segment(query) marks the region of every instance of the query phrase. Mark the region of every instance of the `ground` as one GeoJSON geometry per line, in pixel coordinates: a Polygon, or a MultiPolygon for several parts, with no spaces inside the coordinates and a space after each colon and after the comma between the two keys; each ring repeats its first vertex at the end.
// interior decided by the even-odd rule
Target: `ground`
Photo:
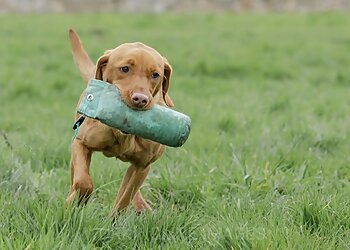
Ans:
{"type": "Polygon", "coordinates": [[[350,246],[350,208],[349,203],[350,181],[350,116],[349,112],[350,102],[350,16],[346,13],[292,14],[204,14],[200,13],[152,15],[118,14],[7,15],[0,16],[0,78],[0,191],[0,249],[283,249],[344,249],[350,246]],[[131,209],[120,215],[112,226],[109,214],[123,174],[128,165],[97,153],[93,157],[91,173],[95,188],[94,196],[84,208],[65,210],[64,201],[69,189],[69,147],[73,134],[72,127],[76,102],[85,87],[72,62],[67,35],[69,27],[74,27],[80,34],[86,48],[95,61],[106,50],[124,42],[141,41],[155,48],[168,58],[174,70],[170,91],[176,110],[190,115],[193,127],[189,139],[182,148],[168,148],[164,156],[154,164],[142,190],[155,211],[138,216],[131,209]]]}

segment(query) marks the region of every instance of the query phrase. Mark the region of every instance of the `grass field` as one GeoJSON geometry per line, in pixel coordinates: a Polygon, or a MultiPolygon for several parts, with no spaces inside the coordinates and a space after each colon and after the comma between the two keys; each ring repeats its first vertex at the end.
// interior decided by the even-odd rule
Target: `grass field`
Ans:
{"type": "Polygon", "coordinates": [[[348,249],[350,245],[350,45],[350,16],[346,13],[237,15],[233,14],[196,14],[133,15],[120,14],[40,15],[0,15],[0,115],[0,249],[305,249],[348,249]],[[75,105],[84,86],[72,62],[67,36],[67,29],[74,26],[80,34],[86,48],[95,60],[106,50],[127,41],[141,41],[155,48],[168,58],[174,70],[170,91],[176,109],[192,117],[193,126],[189,141],[181,148],[168,148],[164,156],[154,164],[142,190],[155,212],[138,216],[130,209],[117,218],[115,225],[111,224],[109,214],[122,177],[128,165],[95,153],[90,170],[96,191],[86,207],[65,211],[64,203],[69,187],[69,149],[75,105]]]}

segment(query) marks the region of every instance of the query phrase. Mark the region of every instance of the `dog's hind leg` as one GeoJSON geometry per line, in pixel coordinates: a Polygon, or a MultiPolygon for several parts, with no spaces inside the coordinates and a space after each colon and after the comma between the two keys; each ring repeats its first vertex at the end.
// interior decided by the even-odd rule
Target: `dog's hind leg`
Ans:
{"type": "Polygon", "coordinates": [[[141,213],[141,212],[146,210],[151,211],[153,211],[152,210],[148,203],[143,198],[140,190],[138,190],[135,195],[133,200],[133,204],[134,208],[137,213],[141,213]]]}
{"type": "Polygon", "coordinates": [[[140,197],[144,201],[141,195],[139,190],[149,171],[150,167],[142,168],[137,167],[132,164],[128,169],[124,177],[121,185],[116,199],[114,205],[112,213],[114,215],[123,210],[128,206],[131,201],[135,201],[134,199],[136,195],[137,203],[141,204],[140,197]]]}
{"type": "MultiPolygon", "coordinates": [[[[135,194],[135,195],[132,201],[133,201],[133,205],[136,212],[139,213],[144,210],[148,210],[150,211],[152,210],[150,206],[148,204],[143,198],[140,190],[138,190],[135,194]]],[[[116,198],[115,203],[116,205],[120,200],[121,198],[124,193],[128,183],[129,182],[131,177],[135,170],[136,169],[132,166],[130,166],[126,172],[123,179],[121,184],[116,198]]],[[[146,174],[147,175],[148,171],[146,174]]]]}
{"type": "Polygon", "coordinates": [[[79,196],[78,204],[81,204],[82,201],[86,202],[93,190],[93,185],[89,173],[89,167],[91,160],[92,151],[87,148],[76,139],[72,142],[71,153],[71,159],[70,163],[71,175],[71,184],[70,191],[66,200],[66,205],[67,207],[74,199],[78,194],[79,196]]]}

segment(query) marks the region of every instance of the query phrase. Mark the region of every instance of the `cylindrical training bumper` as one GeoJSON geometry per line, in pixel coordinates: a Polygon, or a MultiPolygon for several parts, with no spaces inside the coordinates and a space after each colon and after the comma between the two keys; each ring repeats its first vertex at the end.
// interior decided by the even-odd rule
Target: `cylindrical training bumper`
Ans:
{"type": "Polygon", "coordinates": [[[190,134],[191,121],[189,117],[183,114],[166,107],[155,104],[151,109],[145,110],[135,110],[126,105],[122,100],[118,89],[116,86],[100,80],[91,79],[85,91],[83,98],[79,106],[77,112],[91,118],[97,119],[107,125],[128,133],[166,145],[174,147],[178,147],[184,144],[190,134]]]}

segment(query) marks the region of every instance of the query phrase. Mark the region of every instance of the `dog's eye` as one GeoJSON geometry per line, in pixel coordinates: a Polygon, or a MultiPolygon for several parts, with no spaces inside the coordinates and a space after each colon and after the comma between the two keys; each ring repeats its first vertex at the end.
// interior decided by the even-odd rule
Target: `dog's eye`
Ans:
{"type": "Polygon", "coordinates": [[[152,79],[156,79],[160,76],[159,75],[157,72],[153,72],[155,73],[151,73],[153,74],[151,75],[152,79]]]}
{"type": "Polygon", "coordinates": [[[120,71],[124,73],[130,72],[129,71],[129,67],[128,66],[124,66],[120,68],[120,71]]]}

